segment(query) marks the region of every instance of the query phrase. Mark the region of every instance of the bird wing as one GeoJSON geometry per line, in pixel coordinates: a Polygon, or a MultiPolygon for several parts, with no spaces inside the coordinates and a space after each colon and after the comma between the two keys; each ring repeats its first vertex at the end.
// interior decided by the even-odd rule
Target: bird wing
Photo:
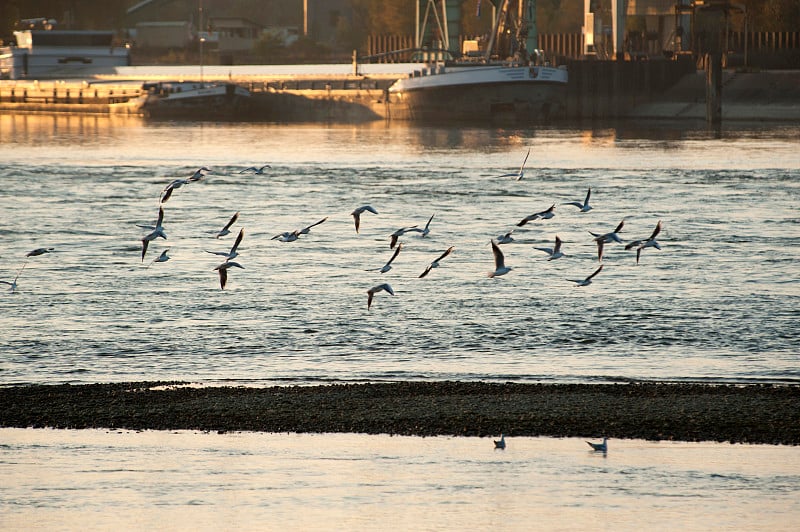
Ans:
{"type": "Polygon", "coordinates": [[[547,253],[548,255],[552,255],[554,253],[553,249],[549,248],[539,247],[534,247],[534,249],[547,253]]]}
{"type": "Polygon", "coordinates": [[[142,239],[142,250],[141,257],[142,263],[144,258],[149,244],[149,241],[146,237],[142,239]]]}
{"type": "Polygon", "coordinates": [[[598,251],[598,261],[602,261],[603,252],[604,248],[604,242],[601,238],[597,238],[599,239],[596,239],[598,251]]]}
{"type": "Polygon", "coordinates": [[[224,289],[226,285],[227,281],[227,268],[219,267],[217,269],[219,273],[220,285],[221,289],[224,289]]]}
{"type": "Polygon", "coordinates": [[[454,250],[454,246],[451,246],[438,257],[434,262],[438,262],[446,257],[454,250]]]}
{"type": "Polygon", "coordinates": [[[562,241],[557,235],[555,238],[555,246],[553,250],[553,253],[557,253],[560,251],[562,243],[562,241]]]}
{"type": "Polygon", "coordinates": [[[504,267],[504,256],[502,252],[498,246],[494,241],[491,241],[492,249],[494,257],[495,265],[495,269],[499,269],[504,267]]]}
{"type": "Polygon", "coordinates": [[[430,265],[428,265],[422,274],[420,274],[418,278],[423,278],[428,275],[432,268],[432,264],[430,265]]]}
{"type": "Polygon", "coordinates": [[[587,192],[587,194],[584,201],[584,206],[589,204],[589,202],[591,194],[591,188],[589,188],[587,192]]]}
{"type": "Polygon", "coordinates": [[[374,294],[371,290],[369,290],[367,291],[368,295],[368,310],[370,309],[372,302],[374,294]]]}
{"type": "Polygon", "coordinates": [[[586,278],[586,281],[590,280],[598,274],[603,269],[603,265],[600,265],[600,266],[596,271],[586,278]]]}
{"type": "Polygon", "coordinates": [[[661,221],[659,220],[653,232],[649,238],[649,240],[653,240],[657,237],[661,230],[662,226],[661,221]]]}
{"type": "Polygon", "coordinates": [[[156,228],[161,227],[162,225],[163,220],[164,216],[164,212],[163,207],[159,206],[159,212],[158,219],[156,224],[156,228]]]}
{"type": "Polygon", "coordinates": [[[351,213],[354,219],[354,221],[355,229],[357,233],[359,232],[360,220],[360,214],[358,210],[356,210],[351,213]]]}
{"type": "Polygon", "coordinates": [[[386,266],[389,266],[395,259],[399,254],[402,248],[403,244],[401,242],[396,248],[392,256],[386,264],[386,266]]]}
{"type": "Polygon", "coordinates": [[[429,229],[428,228],[431,222],[435,215],[435,214],[430,217],[425,226],[425,229],[429,229]]]}
{"type": "Polygon", "coordinates": [[[224,225],[223,231],[227,230],[236,222],[238,218],[240,213],[236,212],[225,226],[224,225]]]}
{"type": "Polygon", "coordinates": [[[363,205],[363,210],[366,210],[374,214],[378,214],[377,210],[373,208],[373,207],[369,205],[365,205],[364,207],[363,205]]]}
{"type": "Polygon", "coordinates": [[[530,148],[529,148],[524,159],[522,164],[518,173],[518,175],[522,175],[527,161],[530,154],[530,148]]]}
{"type": "Polygon", "coordinates": [[[229,254],[233,254],[236,251],[242,240],[244,235],[244,229],[242,228],[239,233],[233,246],[232,246],[229,254]]]}
{"type": "Polygon", "coordinates": [[[615,229],[614,232],[615,233],[620,233],[624,225],[624,220],[622,220],[615,229]]]}

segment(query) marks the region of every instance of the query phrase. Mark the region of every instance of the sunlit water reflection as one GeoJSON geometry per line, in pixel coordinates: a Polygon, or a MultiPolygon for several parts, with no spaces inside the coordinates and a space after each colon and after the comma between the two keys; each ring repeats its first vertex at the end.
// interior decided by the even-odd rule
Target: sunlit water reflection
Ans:
{"type": "Polygon", "coordinates": [[[0,238],[2,279],[13,280],[30,249],[52,245],[57,252],[29,259],[14,294],[0,291],[0,381],[5,382],[83,382],[166,379],[253,384],[406,379],[460,379],[587,382],[632,379],[797,381],[800,376],[796,344],[800,286],[795,265],[800,257],[798,128],[740,128],[718,134],[701,130],[563,129],[524,130],[423,128],[379,123],[363,126],[149,123],[138,120],[95,117],[1,116],[0,121],[0,209],[5,223],[0,238]],[[662,251],[645,249],[640,264],[620,244],[606,245],[603,271],[590,287],[578,288],[566,280],[584,278],[597,268],[597,250],[588,232],[609,232],[624,218],[624,239],[646,238],[660,219],[662,251]],[[154,240],[142,264],[139,225],[155,222],[160,191],[173,178],[186,177],[203,164],[214,170],[205,180],[179,188],[164,206],[167,241],[154,240]],[[246,269],[233,269],[223,292],[214,269],[222,260],[206,251],[226,251],[242,226],[246,234],[237,259],[246,269]],[[401,227],[424,223],[434,214],[430,235],[406,234],[403,250],[387,274],[374,272],[390,258],[389,234],[401,227]],[[516,241],[503,247],[512,272],[498,280],[485,277],[494,265],[488,241],[513,228],[516,241]],[[325,218],[329,219],[293,244],[270,238],[325,218]],[[535,247],[550,247],[556,234],[564,240],[565,258],[549,262],[535,247]],[[519,219],[557,203],[556,218],[515,227],[519,219]],[[379,294],[368,312],[365,289],[382,282],[390,282],[398,295],[379,294]],[[349,212],[367,202],[380,212],[363,216],[361,233],[356,235],[349,212]],[[528,147],[532,148],[526,179],[519,181],[495,176],[517,169],[528,147]],[[582,198],[591,186],[593,210],[585,215],[562,203],[582,198]],[[242,213],[233,235],[217,241],[214,236],[236,210],[242,213]],[[449,245],[456,250],[423,280],[417,276],[449,245]],[[268,175],[245,175],[240,169],[270,163],[268,175]],[[166,247],[172,260],[148,265],[166,247]]]}
{"type": "Polygon", "coordinates": [[[106,530],[114,528],[149,530],[274,530],[290,528],[300,530],[532,530],[676,530],[794,530],[800,513],[800,460],[796,448],[699,443],[661,443],[611,440],[607,455],[591,452],[582,439],[510,438],[505,451],[495,451],[490,438],[422,438],[336,434],[332,435],[232,433],[85,431],[2,429],[0,433],[0,517],[4,530],[59,529],[106,530]]]}

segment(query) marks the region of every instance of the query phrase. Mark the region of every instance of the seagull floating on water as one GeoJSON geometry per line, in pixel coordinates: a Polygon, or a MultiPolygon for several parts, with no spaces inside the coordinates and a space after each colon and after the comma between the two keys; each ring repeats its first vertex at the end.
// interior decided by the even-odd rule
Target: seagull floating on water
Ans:
{"type": "Polygon", "coordinates": [[[531,221],[539,219],[549,219],[554,217],[555,203],[551,207],[545,210],[528,216],[522,219],[517,225],[517,226],[521,227],[531,221]]]}
{"type": "Polygon", "coordinates": [[[586,278],[582,280],[568,279],[568,281],[575,282],[577,287],[582,287],[587,286],[592,283],[593,277],[600,273],[603,268],[602,263],[597,269],[597,270],[586,278]]]}
{"type": "Polygon", "coordinates": [[[504,434],[501,434],[501,436],[500,440],[494,440],[494,448],[497,449],[505,449],[506,447],[506,443],[504,438],[504,434]]]}
{"type": "Polygon", "coordinates": [[[603,452],[603,453],[607,452],[607,439],[605,436],[602,443],[594,443],[587,441],[586,443],[596,452],[603,452]]]}
{"type": "Polygon", "coordinates": [[[513,229],[503,235],[499,236],[496,240],[497,240],[497,244],[507,244],[513,242],[514,242],[514,238],[510,235],[512,235],[514,231],[513,229]]]}
{"type": "Polygon", "coordinates": [[[216,238],[218,239],[223,236],[230,234],[230,228],[238,219],[240,212],[237,211],[231,218],[227,224],[217,233],[216,238]]]}
{"type": "Polygon", "coordinates": [[[662,228],[662,222],[659,220],[651,235],[645,240],[638,240],[631,242],[625,246],[625,250],[629,250],[635,247],[637,248],[636,261],[638,265],[642,250],[648,247],[654,247],[659,250],[661,250],[660,244],[655,240],[662,228]]]}
{"type": "Polygon", "coordinates": [[[618,233],[621,232],[624,225],[624,218],[613,231],[613,232],[602,234],[595,233],[590,231],[589,233],[593,236],[598,248],[598,260],[602,261],[604,248],[604,244],[613,242],[622,243],[623,242],[618,233]]]}
{"type": "Polygon", "coordinates": [[[54,251],[54,247],[48,247],[50,248],[41,247],[43,248],[38,248],[28,252],[25,256],[27,257],[31,257],[38,256],[54,251]]]}
{"type": "Polygon", "coordinates": [[[229,261],[235,258],[239,255],[237,250],[243,238],[244,234],[244,229],[242,228],[239,233],[233,245],[228,252],[222,252],[212,251],[206,250],[206,252],[224,257],[229,261]]]}
{"type": "Polygon", "coordinates": [[[572,205],[578,207],[581,213],[585,213],[592,209],[592,207],[589,203],[590,198],[591,194],[591,188],[589,188],[586,195],[585,199],[582,203],[578,201],[574,201],[565,203],[562,203],[562,205],[572,205]]]}
{"type": "Polygon", "coordinates": [[[495,265],[495,269],[493,272],[489,272],[488,276],[491,278],[503,275],[507,273],[513,268],[505,266],[504,256],[498,245],[492,240],[491,242],[495,265]]]}
{"type": "MultiPolygon", "coordinates": [[[[391,270],[392,266],[391,267],[392,262],[396,259],[400,252],[402,248],[403,244],[401,242],[396,248],[393,254],[386,264],[378,270],[382,274],[387,272],[391,270]]],[[[371,270],[374,271],[376,270],[371,270]]]]}
{"type": "Polygon", "coordinates": [[[451,246],[440,255],[440,256],[430,263],[423,273],[419,275],[419,278],[422,278],[428,275],[429,272],[434,268],[439,267],[439,262],[450,254],[454,250],[454,246],[451,246]]]}
{"type": "Polygon", "coordinates": [[[554,247],[552,248],[535,247],[535,249],[542,251],[548,254],[549,256],[547,260],[554,260],[562,257],[566,255],[561,251],[562,240],[556,235],[554,247]]]}
{"type": "Polygon", "coordinates": [[[377,285],[367,290],[368,298],[368,310],[370,309],[373,299],[374,295],[379,292],[384,290],[390,294],[390,295],[394,296],[395,294],[391,286],[387,283],[382,283],[384,284],[377,285]]]}
{"type": "Polygon", "coordinates": [[[356,233],[359,233],[360,223],[360,217],[362,213],[366,211],[374,214],[378,214],[377,210],[372,207],[373,206],[368,205],[364,205],[355,209],[351,213],[354,219],[356,233]]]}
{"type": "Polygon", "coordinates": [[[265,169],[271,169],[271,165],[265,165],[258,168],[257,168],[253,166],[243,170],[239,172],[240,174],[245,173],[251,171],[256,175],[263,175],[265,169]]]}
{"type": "Polygon", "coordinates": [[[498,177],[515,177],[517,181],[523,179],[524,175],[524,171],[526,163],[530,154],[530,148],[529,148],[524,159],[522,164],[518,172],[514,173],[510,173],[504,174],[498,177]]]}
{"type": "Polygon", "coordinates": [[[231,261],[226,261],[213,269],[219,272],[220,285],[221,289],[225,288],[227,281],[227,270],[232,267],[236,267],[241,269],[245,269],[242,265],[237,262],[231,261]]]}
{"type": "Polygon", "coordinates": [[[163,229],[163,225],[164,212],[163,207],[159,207],[159,215],[155,226],[146,226],[140,225],[140,227],[148,228],[152,228],[152,232],[141,239],[142,243],[142,250],[141,257],[142,263],[144,258],[150,241],[160,237],[164,239],[168,239],[163,229]]]}

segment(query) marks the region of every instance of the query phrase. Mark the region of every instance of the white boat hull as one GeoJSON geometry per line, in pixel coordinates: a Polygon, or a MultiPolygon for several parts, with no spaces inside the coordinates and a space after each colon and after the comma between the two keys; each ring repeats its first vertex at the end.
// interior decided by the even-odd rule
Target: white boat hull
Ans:
{"type": "Polygon", "coordinates": [[[493,120],[542,121],[562,115],[565,111],[567,75],[566,70],[550,67],[512,66],[476,66],[455,68],[443,67],[434,68],[431,72],[423,71],[397,81],[389,90],[397,103],[406,108],[410,119],[422,121],[462,120],[478,121],[493,120]]]}

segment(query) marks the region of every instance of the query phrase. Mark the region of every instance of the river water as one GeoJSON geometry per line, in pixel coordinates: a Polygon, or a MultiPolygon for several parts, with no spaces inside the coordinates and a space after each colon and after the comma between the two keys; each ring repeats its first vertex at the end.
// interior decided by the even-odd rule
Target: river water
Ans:
{"type": "MultiPolygon", "coordinates": [[[[798,325],[800,321],[800,126],[728,123],[718,131],[682,124],[524,129],[420,127],[379,122],[368,125],[152,123],[135,118],[0,116],[0,251],[0,280],[18,280],[14,293],[0,285],[0,384],[180,380],[208,384],[251,385],[443,379],[532,382],[621,382],[632,380],[798,383],[798,325]],[[598,269],[597,248],[589,232],[609,233],[624,219],[623,240],[646,239],[661,220],[660,249],[645,248],[640,261],[620,244],[606,244],[602,272],[585,288],[574,284],[598,269]],[[212,169],[205,179],[182,186],[163,205],[166,240],[153,240],[142,262],[141,239],[158,216],[160,191],[172,180],[189,176],[202,165],[212,169]],[[425,224],[433,214],[428,236],[408,233],[390,272],[376,271],[390,259],[389,235],[398,228],[425,224]],[[242,227],[245,235],[223,291],[215,268],[225,259],[206,252],[228,250],[242,227]],[[490,240],[512,229],[515,242],[501,245],[511,272],[495,279],[490,240]],[[272,236],[328,218],[294,243],[272,240],[272,236]],[[516,227],[521,218],[556,204],[555,217],[516,227]],[[551,247],[557,234],[567,256],[551,262],[537,247],[551,247]],[[396,296],[381,291],[367,310],[367,288],[388,281],[396,296]],[[593,210],[585,214],[563,202],[582,200],[591,186],[593,210]],[[350,211],[368,203],[380,214],[364,213],[357,235],[350,211]],[[449,246],[456,248],[424,279],[418,275],[449,246]],[[516,171],[530,149],[524,180],[498,176],[516,171]],[[217,240],[214,235],[238,211],[232,234],[217,240]],[[25,259],[27,251],[52,246],[53,252],[25,259]],[[271,164],[262,176],[241,170],[271,164]],[[151,262],[166,248],[172,260],[151,262]]],[[[26,431],[0,430],[3,477],[17,479],[0,491],[4,528],[110,528],[110,509],[132,528],[185,528],[279,528],[295,524],[304,528],[384,528],[389,522],[406,529],[475,528],[675,528],[788,528],[797,521],[798,454],[786,448],[619,442],[605,460],[588,453],[580,440],[521,439],[504,454],[492,452],[490,441],[475,439],[407,439],[360,436],[224,435],[26,431]],[[150,465],[153,452],[165,463],[150,465]]]]}

